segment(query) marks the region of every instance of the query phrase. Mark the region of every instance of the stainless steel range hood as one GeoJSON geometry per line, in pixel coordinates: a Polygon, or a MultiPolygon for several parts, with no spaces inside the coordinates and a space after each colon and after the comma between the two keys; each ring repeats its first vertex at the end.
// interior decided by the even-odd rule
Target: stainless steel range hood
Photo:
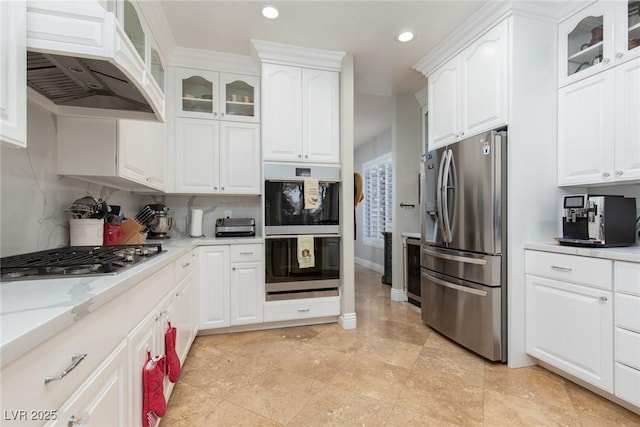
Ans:
{"type": "Polygon", "coordinates": [[[151,75],[150,69],[142,59],[120,25],[114,14],[105,10],[98,2],[91,0],[82,1],[29,1],[27,6],[27,81],[30,98],[44,105],[56,114],[69,115],[133,118],[164,121],[164,94],[151,75]]]}

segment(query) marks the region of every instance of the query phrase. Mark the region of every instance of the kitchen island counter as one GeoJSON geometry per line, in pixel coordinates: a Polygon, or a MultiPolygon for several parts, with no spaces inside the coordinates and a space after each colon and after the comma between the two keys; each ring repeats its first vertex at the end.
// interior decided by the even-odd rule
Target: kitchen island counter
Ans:
{"type": "Polygon", "coordinates": [[[71,326],[83,318],[134,287],[145,279],[178,259],[192,249],[201,246],[263,243],[263,238],[223,238],[206,237],[194,239],[175,239],[153,242],[162,244],[163,253],[131,268],[114,275],[55,279],[27,280],[0,283],[0,366],[4,367],[40,344],[71,326]]]}

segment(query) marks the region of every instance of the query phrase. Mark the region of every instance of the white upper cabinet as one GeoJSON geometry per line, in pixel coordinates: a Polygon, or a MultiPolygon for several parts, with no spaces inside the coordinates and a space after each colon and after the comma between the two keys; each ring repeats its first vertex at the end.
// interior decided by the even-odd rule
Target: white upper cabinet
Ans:
{"type": "Polygon", "coordinates": [[[261,193],[260,135],[259,124],[223,122],[212,120],[186,119],[180,118],[176,120],[175,159],[175,191],[181,193],[202,193],[247,194],[256,195],[261,193]]]}
{"type": "Polygon", "coordinates": [[[640,55],[640,8],[636,0],[622,0],[614,2],[605,0],[601,0],[594,3],[563,22],[559,26],[559,85],[563,86],[607,69],[615,65],[634,58],[640,55]]]}
{"type": "Polygon", "coordinates": [[[339,163],[340,136],[339,131],[339,72],[265,63],[263,67],[262,83],[264,93],[263,106],[264,104],[263,121],[264,160],[327,163],[339,163]]]}
{"type": "Polygon", "coordinates": [[[339,73],[310,69],[302,69],[302,82],[303,152],[304,160],[309,161],[327,163],[337,163],[339,159],[339,144],[340,140],[339,129],[339,73]]]}
{"type": "Polygon", "coordinates": [[[264,160],[298,161],[302,159],[301,147],[302,127],[302,68],[273,64],[263,64],[262,73],[263,102],[264,106],[262,126],[263,130],[264,160]]]}
{"type": "Polygon", "coordinates": [[[249,122],[257,123],[260,119],[259,112],[260,98],[259,83],[259,77],[246,75],[219,73],[212,71],[179,68],[175,71],[177,75],[176,94],[176,116],[183,117],[249,122]]]}
{"type": "Polygon", "coordinates": [[[0,62],[2,66],[0,70],[0,143],[24,148],[27,144],[26,136],[26,87],[25,83],[26,77],[26,2],[18,1],[1,1],[0,6],[0,62]]]}
{"type": "Polygon", "coordinates": [[[428,149],[432,150],[491,129],[507,124],[508,114],[508,21],[503,21],[428,76],[428,123],[428,149]]]}
{"type": "Polygon", "coordinates": [[[165,191],[165,125],[161,123],[142,121],[60,116],[57,122],[57,168],[58,174],[71,176],[80,179],[125,190],[146,192],[156,190],[165,191]]]}
{"type": "Polygon", "coordinates": [[[212,71],[197,70],[178,68],[176,72],[177,81],[176,88],[177,89],[175,111],[176,116],[183,117],[214,119],[219,118],[219,107],[220,93],[218,83],[219,73],[212,71]]]}
{"type": "Polygon", "coordinates": [[[584,185],[614,182],[635,181],[640,179],[640,100],[640,57],[559,89],[558,110],[558,185],[584,185]]]}
{"type": "Polygon", "coordinates": [[[471,136],[507,123],[508,82],[508,26],[506,20],[463,51],[460,56],[460,94],[461,104],[460,129],[461,137],[471,136]]]}
{"type": "Polygon", "coordinates": [[[640,57],[615,67],[615,104],[614,108],[615,120],[615,141],[614,146],[615,166],[614,171],[616,180],[640,180],[640,57]]]}
{"type": "Polygon", "coordinates": [[[558,185],[572,185],[611,181],[615,178],[612,172],[614,158],[613,154],[614,122],[613,97],[614,83],[614,76],[610,73],[602,73],[560,89],[558,99],[558,111],[559,115],[558,124],[558,185]]]}
{"type": "Polygon", "coordinates": [[[220,97],[220,104],[219,108],[221,119],[229,121],[254,122],[256,123],[260,121],[260,89],[260,77],[254,76],[220,73],[219,77],[220,97]]]}

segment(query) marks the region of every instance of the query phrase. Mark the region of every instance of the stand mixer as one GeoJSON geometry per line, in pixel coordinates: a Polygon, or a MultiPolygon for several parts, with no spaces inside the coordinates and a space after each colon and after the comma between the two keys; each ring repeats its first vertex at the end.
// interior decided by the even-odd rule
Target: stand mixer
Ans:
{"type": "Polygon", "coordinates": [[[172,225],[172,217],[168,214],[169,208],[162,204],[152,204],[148,205],[153,213],[153,218],[149,226],[149,231],[146,239],[169,239],[170,237],[168,233],[172,225]]]}

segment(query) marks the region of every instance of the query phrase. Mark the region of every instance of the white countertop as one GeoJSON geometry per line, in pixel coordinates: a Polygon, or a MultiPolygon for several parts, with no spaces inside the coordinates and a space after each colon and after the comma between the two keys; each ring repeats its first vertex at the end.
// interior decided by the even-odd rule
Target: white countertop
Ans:
{"type": "Polygon", "coordinates": [[[49,279],[7,282],[0,283],[0,362],[3,367],[33,348],[72,325],[87,314],[96,310],[133,287],[152,274],[168,265],[193,248],[200,246],[263,243],[263,238],[223,238],[205,237],[194,239],[175,239],[153,242],[162,244],[164,252],[136,266],[114,275],[78,278],[49,279]]]}
{"type": "Polygon", "coordinates": [[[400,234],[402,235],[402,237],[412,238],[413,239],[420,239],[421,237],[420,233],[412,232],[404,232],[400,234]]]}
{"type": "Polygon", "coordinates": [[[619,261],[624,261],[640,263],[640,245],[624,247],[606,248],[590,248],[567,246],[561,245],[556,242],[537,243],[533,242],[528,242],[523,245],[525,249],[537,250],[556,253],[574,255],[614,260],[619,261]]]}

